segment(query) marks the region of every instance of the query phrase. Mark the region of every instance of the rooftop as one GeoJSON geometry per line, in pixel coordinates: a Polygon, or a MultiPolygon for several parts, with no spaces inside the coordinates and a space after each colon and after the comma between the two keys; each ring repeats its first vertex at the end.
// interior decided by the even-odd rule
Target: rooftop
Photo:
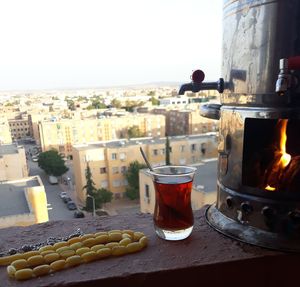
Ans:
{"type": "Polygon", "coordinates": [[[4,182],[0,183],[0,196],[1,200],[0,205],[0,217],[26,213],[30,213],[29,207],[25,197],[24,189],[29,187],[40,186],[38,180],[34,178],[29,178],[25,180],[19,181],[12,181],[4,182]]]}
{"type": "MultiPolygon", "coordinates": [[[[109,141],[96,142],[87,144],[83,144],[75,145],[72,147],[78,150],[86,150],[99,148],[104,147],[114,148],[130,146],[140,144],[165,144],[166,140],[165,136],[161,138],[145,137],[140,137],[142,138],[132,138],[129,140],[125,139],[109,141]]],[[[202,134],[183,136],[170,136],[169,139],[173,142],[178,141],[182,141],[183,139],[190,140],[196,140],[202,138],[204,138],[215,137],[217,133],[213,133],[212,132],[208,133],[202,134]]]]}
{"type": "Polygon", "coordinates": [[[14,144],[3,144],[5,145],[0,145],[0,156],[6,155],[9,154],[17,154],[18,152],[18,146],[14,144]]]}

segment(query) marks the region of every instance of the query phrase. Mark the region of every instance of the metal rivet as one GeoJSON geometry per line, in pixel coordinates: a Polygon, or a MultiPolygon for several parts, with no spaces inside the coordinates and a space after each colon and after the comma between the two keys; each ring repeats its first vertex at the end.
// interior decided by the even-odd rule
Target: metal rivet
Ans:
{"type": "Polygon", "coordinates": [[[249,202],[242,202],[241,204],[241,208],[244,213],[247,214],[251,213],[253,211],[253,207],[251,206],[249,202]]]}
{"type": "Polygon", "coordinates": [[[273,209],[268,206],[264,206],[261,211],[262,215],[263,215],[267,218],[269,218],[273,217],[275,213],[274,209],[273,209]]]}
{"type": "Polygon", "coordinates": [[[227,196],[226,199],[226,203],[228,208],[231,209],[233,208],[233,198],[231,196],[227,196]]]}

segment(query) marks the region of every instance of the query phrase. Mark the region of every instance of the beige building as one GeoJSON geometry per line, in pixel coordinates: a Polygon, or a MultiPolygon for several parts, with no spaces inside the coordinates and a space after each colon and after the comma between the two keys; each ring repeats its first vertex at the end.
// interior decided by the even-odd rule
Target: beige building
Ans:
{"type": "Polygon", "coordinates": [[[218,130],[219,121],[214,120],[210,119],[200,116],[199,108],[195,110],[190,109],[186,110],[172,110],[168,113],[169,119],[169,126],[168,135],[184,135],[188,134],[189,135],[202,133],[213,132],[218,130]]]}
{"type": "MultiPolygon", "coordinates": [[[[217,160],[213,158],[213,160],[203,164],[197,164],[193,165],[197,168],[193,182],[192,192],[191,197],[191,201],[192,209],[195,210],[199,209],[206,204],[211,204],[216,201],[217,191],[217,160]]],[[[150,175],[147,171],[147,169],[142,169],[144,170],[140,170],[139,176],[140,194],[140,208],[141,212],[145,213],[149,213],[153,214],[155,205],[155,190],[154,186],[153,181],[150,175]]]]}
{"type": "Polygon", "coordinates": [[[21,179],[28,176],[28,168],[27,164],[25,151],[24,147],[20,146],[18,146],[15,144],[8,144],[4,145],[0,145],[0,181],[5,181],[12,180],[21,179]]]}
{"type": "MultiPolygon", "coordinates": [[[[146,154],[150,162],[154,165],[165,165],[165,138],[156,139],[152,138],[139,138],[137,139],[112,141],[95,144],[81,145],[75,145],[73,148],[73,164],[77,198],[80,203],[84,204],[86,196],[86,191],[82,189],[86,185],[85,172],[88,162],[91,169],[93,181],[95,182],[97,188],[105,188],[113,192],[115,198],[121,198],[126,190],[127,182],[124,174],[131,162],[136,160],[141,163],[144,163],[139,148],[142,147],[146,154]]],[[[217,137],[215,134],[207,135],[202,135],[171,137],[169,138],[171,151],[170,156],[171,163],[179,165],[198,163],[207,158],[217,157],[217,137]]]]}
{"type": "Polygon", "coordinates": [[[218,131],[219,122],[215,120],[210,119],[200,116],[200,105],[196,103],[191,103],[193,104],[188,104],[186,109],[179,108],[161,107],[162,106],[152,109],[150,112],[153,114],[160,114],[165,116],[166,134],[170,136],[183,135],[190,135],[211,132],[218,131]]]}
{"type": "Polygon", "coordinates": [[[31,135],[29,125],[28,118],[26,117],[27,118],[15,119],[9,119],[9,125],[13,141],[14,140],[21,139],[27,137],[31,135]]]}
{"type": "Polygon", "coordinates": [[[11,135],[10,128],[7,118],[0,118],[0,145],[5,144],[10,144],[12,143],[12,139],[11,135]]]}
{"type": "Polygon", "coordinates": [[[128,129],[131,127],[136,126],[143,135],[159,137],[165,135],[165,120],[164,116],[160,116],[145,114],[136,114],[138,115],[129,114],[129,115],[118,117],[114,116],[110,117],[106,117],[99,119],[88,119],[80,120],[68,119],[57,121],[52,121],[40,122],[39,127],[39,133],[42,150],[45,151],[54,148],[67,156],[72,156],[72,146],[78,144],[84,144],[94,142],[114,140],[128,137],[128,129]]]}
{"type": "Polygon", "coordinates": [[[0,184],[0,194],[1,198],[0,205],[0,228],[3,228],[13,226],[26,226],[38,223],[46,222],[50,219],[48,218],[47,199],[43,184],[39,176],[34,176],[19,180],[2,182],[0,184]]]}

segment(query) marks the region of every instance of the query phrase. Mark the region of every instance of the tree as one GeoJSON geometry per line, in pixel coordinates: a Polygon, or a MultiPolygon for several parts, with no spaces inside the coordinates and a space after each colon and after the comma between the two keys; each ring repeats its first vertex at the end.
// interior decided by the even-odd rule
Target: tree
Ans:
{"type": "Polygon", "coordinates": [[[131,138],[143,137],[144,135],[140,130],[138,126],[135,125],[131,127],[128,130],[128,137],[131,138]]]}
{"type": "Polygon", "coordinates": [[[166,136],[165,151],[165,155],[166,157],[165,162],[166,160],[166,165],[171,165],[170,160],[170,145],[169,138],[170,137],[166,136]]]}
{"type": "Polygon", "coordinates": [[[67,172],[69,169],[65,166],[65,162],[62,155],[58,153],[58,151],[54,149],[48,151],[40,153],[39,155],[38,164],[40,168],[44,170],[47,175],[60,176],[67,172]]]}
{"type": "Polygon", "coordinates": [[[101,208],[103,204],[108,203],[106,202],[111,202],[113,195],[113,193],[108,190],[104,188],[99,188],[101,189],[97,189],[94,194],[95,202],[96,209],[97,208],[101,208]]]}
{"type": "Polygon", "coordinates": [[[156,92],[153,90],[152,90],[148,92],[148,96],[152,96],[151,97],[155,96],[156,92]]]}
{"type": "Polygon", "coordinates": [[[87,107],[87,110],[96,109],[103,109],[107,108],[107,106],[101,102],[100,103],[99,99],[94,99],[93,101],[92,99],[92,104],[87,107]]]}
{"type": "Polygon", "coordinates": [[[121,102],[119,100],[115,99],[114,98],[111,102],[111,105],[116,108],[121,108],[122,106],[121,102]]]}
{"type": "Polygon", "coordinates": [[[69,109],[72,111],[73,111],[77,108],[75,108],[75,104],[73,100],[69,100],[68,98],[67,102],[68,108],[69,109]]]}
{"type": "Polygon", "coordinates": [[[152,96],[151,99],[152,105],[159,105],[160,103],[160,101],[159,100],[152,96]]]}
{"type": "Polygon", "coordinates": [[[141,164],[137,161],[133,161],[135,162],[131,162],[126,172],[125,171],[125,176],[128,182],[128,185],[126,189],[125,194],[128,198],[132,200],[140,198],[139,197],[139,170],[146,167],[146,165],[142,164],[141,164]]]}
{"type": "MultiPolygon", "coordinates": [[[[92,178],[92,175],[91,170],[88,163],[87,162],[87,167],[85,173],[86,181],[86,185],[82,188],[85,189],[86,189],[86,194],[91,196],[94,197],[94,192],[96,191],[95,184],[92,178]]],[[[88,211],[93,211],[93,203],[92,201],[93,199],[87,196],[86,199],[86,203],[85,210],[88,211]]],[[[95,201],[95,206],[96,204],[96,199],[95,201]]]]}

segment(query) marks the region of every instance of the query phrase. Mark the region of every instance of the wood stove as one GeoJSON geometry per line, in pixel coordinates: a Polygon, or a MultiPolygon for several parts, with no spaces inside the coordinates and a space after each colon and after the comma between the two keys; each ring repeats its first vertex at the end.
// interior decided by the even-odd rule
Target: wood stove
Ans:
{"type": "Polygon", "coordinates": [[[300,91],[299,87],[300,53],[300,0],[225,0],[223,8],[223,58],[222,71],[224,91],[221,95],[221,105],[205,105],[202,110],[202,115],[213,118],[220,118],[220,132],[218,149],[219,155],[218,160],[217,203],[208,208],[206,215],[208,223],[218,231],[230,237],[252,244],[273,249],[300,252],[300,91]]]}

